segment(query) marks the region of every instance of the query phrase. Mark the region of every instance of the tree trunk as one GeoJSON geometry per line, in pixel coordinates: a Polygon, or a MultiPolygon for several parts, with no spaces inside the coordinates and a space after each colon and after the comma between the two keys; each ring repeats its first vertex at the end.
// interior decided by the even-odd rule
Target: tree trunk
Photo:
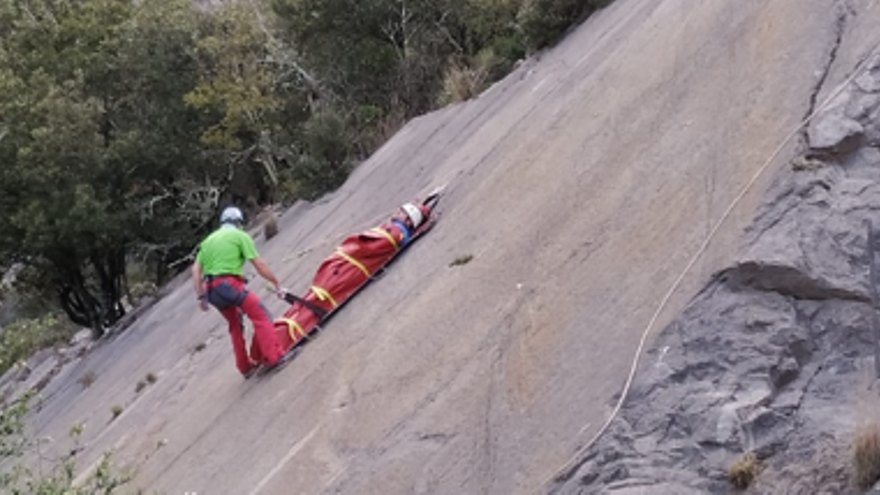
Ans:
{"type": "Polygon", "coordinates": [[[59,275],[59,294],[62,309],[74,323],[91,328],[95,337],[101,337],[107,328],[114,324],[126,314],[121,299],[128,289],[125,280],[125,248],[114,247],[107,249],[92,249],[88,261],[94,273],[94,280],[90,280],[83,273],[84,264],[74,255],[63,257],[57,260],[53,260],[53,264],[59,275]]]}
{"type": "Polygon", "coordinates": [[[75,323],[92,329],[96,337],[103,335],[103,327],[100,323],[100,306],[98,301],[85,286],[85,279],[77,263],[73,262],[74,266],[61,266],[57,263],[53,263],[58,271],[60,280],[59,289],[60,301],[62,308],[71,320],[75,323]]]}

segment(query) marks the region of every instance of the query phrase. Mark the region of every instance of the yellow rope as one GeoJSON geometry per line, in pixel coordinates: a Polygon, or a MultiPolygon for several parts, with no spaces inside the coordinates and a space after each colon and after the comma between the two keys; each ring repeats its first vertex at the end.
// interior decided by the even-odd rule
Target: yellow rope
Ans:
{"type": "Polygon", "coordinates": [[[292,341],[296,342],[299,338],[306,337],[306,333],[299,323],[296,320],[288,318],[281,318],[280,321],[284,322],[288,327],[288,333],[292,341]],[[297,337],[297,332],[299,333],[299,337],[297,337]]]}
{"type": "Polygon", "coordinates": [[[336,249],[336,254],[340,256],[350,263],[358,267],[363,273],[367,277],[371,276],[369,270],[360,262],[340,249],[336,249]]]}
{"type": "Polygon", "coordinates": [[[396,249],[398,249],[398,243],[396,239],[388,232],[381,228],[377,227],[370,230],[371,231],[385,236],[394,247],[396,249]]]}
{"type": "Polygon", "coordinates": [[[322,301],[329,301],[332,305],[334,307],[338,306],[338,304],[330,292],[323,288],[318,286],[312,286],[311,289],[314,294],[322,301]]]}

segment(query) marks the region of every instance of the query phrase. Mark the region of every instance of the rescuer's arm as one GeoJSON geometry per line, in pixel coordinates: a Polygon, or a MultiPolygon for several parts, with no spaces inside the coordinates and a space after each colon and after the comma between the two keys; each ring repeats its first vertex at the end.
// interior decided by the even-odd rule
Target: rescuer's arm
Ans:
{"type": "Polygon", "coordinates": [[[192,279],[195,291],[199,302],[199,306],[202,311],[208,311],[208,305],[205,288],[205,285],[203,281],[203,269],[201,263],[195,261],[191,269],[192,279]]]}
{"type": "Polygon", "coordinates": [[[277,294],[281,294],[281,289],[280,284],[277,278],[263,259],[258,257],[251,260],[251,262],[259,275],[264,279],[272,284],[277,294]]]}

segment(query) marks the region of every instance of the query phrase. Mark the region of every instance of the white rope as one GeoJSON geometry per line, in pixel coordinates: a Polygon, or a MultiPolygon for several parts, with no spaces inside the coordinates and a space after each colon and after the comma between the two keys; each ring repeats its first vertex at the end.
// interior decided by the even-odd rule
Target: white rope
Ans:
{"type": "Polygon", "coordinates": [[[619,413],[628,395],[635,376],[644,347],[653,328],[669,301],[690,271],[703,255],[713,239],[735,208],[790,142],[806,126],[821,112],[857,77],[863,73],[869,61],[874,59],[880,46],[879,41],[871,51],[869,56],[864,59],[853,73],[842,83],[808,116],[788,135],[736,196],[712,229],[700,247],[667,292],[645,328],[640,340],[625,384],[618,400],[611,414],[594,436],[583,446],[561,467],[549,478],[542,483],[542,487],[556,479],[571,468],[574,463],[601,438],[619,413]]]}

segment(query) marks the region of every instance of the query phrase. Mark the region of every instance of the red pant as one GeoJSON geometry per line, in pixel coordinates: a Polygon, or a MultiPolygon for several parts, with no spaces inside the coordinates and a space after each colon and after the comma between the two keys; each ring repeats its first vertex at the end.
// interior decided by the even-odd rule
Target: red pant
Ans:
{"type": "Polygon", "coordinates": [[[216,276],[208,282],[208,301],[219,310],[229,324],[229,331],[238,370],[242,373],[246,373],[255,365],[254,361],[263,361],[267,364],[271,365],[276,363],[285,352],[274,336],[274,326],[271,316],[255,294],[246,289],[244,280],[234,276],[216,276]],[[252,348],[251,356],[248,355],[242,327],[242,312],[246,314],[253,324],[254,328],[254,344],[252,348]]]}

